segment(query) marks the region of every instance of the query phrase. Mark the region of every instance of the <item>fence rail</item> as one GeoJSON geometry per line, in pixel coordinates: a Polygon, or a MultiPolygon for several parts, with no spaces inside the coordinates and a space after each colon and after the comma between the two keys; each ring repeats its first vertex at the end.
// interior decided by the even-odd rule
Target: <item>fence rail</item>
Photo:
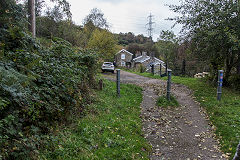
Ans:
{"type": "MultiPolygon", "coordinates": [[[[166,67],[167,66],[161,65],[161,77],[167,76],[166,67]]],[[[154,65],[154,74],[159,75],[160,75],[160,65],[154,65]]],[[[152,72],[151,66],[150,68],[147,68],[146,71],[147,72],[153,73],[152,72]]]]}

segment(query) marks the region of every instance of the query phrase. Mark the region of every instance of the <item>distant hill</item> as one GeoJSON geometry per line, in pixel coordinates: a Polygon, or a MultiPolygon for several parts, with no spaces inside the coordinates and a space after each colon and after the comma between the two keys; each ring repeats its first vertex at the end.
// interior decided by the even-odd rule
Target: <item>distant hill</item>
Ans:
{"type": "Polygon", "coordinates": [[[134,35],[134,33],[130,32],[127,33],[123,33],[115,34],[116,38],[117,36],[118,44],[124,46],[125,46],[136,43],[139,44],[144,44],[150,41],[153,41],[151,40],[147,37],[146,37],[143,35],[142,34],[138,35],[134,35]]]}

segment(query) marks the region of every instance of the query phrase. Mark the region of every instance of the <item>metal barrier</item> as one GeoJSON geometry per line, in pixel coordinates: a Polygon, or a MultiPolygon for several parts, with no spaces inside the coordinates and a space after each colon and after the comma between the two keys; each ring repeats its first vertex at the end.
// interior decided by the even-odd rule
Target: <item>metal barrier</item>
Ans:
{"type": "Polygon", "coordinates": [[[168,69],[167,72],[168,77],[167,86],[167,100],[169,100],[170,102],[171,92],[171,76],[172,70],[168,69]]]}

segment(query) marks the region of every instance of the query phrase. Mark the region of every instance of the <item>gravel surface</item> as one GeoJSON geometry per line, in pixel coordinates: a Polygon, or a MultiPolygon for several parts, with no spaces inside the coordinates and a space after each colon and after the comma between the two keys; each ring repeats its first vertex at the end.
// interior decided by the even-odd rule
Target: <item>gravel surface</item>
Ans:
{"type": "MultiPolygon", "coordinates": [[[[229,157],[222,153],[219,148],[219,144],[214,133],[214,126],[212,126],[205,113],[200,106],[194,99],[192,96],[192,92],[185,86],[176,84],[172,84],[172,92],[176,98],[180,105],[180,107],[172,108],[173,107],[165,108],[156,106],[156,101],[158,97],[166,94],[166,81],[144,77],[129,72],[121,71],[121,83],[129,83],[138,85],[143,88],[143,100],[141,106],[141,116],[143,123],[143,128],[144,136],[152,146],[152,152],[149,157],[152,160],[164,160],[168,159],[179,160],[215,160],[226,159],[229,157]]],[[[116,74],[110,74],[107,73],[103,74],[106,79],[112,80],[116,80],[116,74]]]]}

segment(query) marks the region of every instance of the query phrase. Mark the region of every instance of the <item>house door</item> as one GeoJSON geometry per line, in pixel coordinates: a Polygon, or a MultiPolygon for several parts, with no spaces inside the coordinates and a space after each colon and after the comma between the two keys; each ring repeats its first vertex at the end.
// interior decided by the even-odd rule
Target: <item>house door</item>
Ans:
{"type": "Polygon", "coordinates": [[[123,60],[121,63],[121,66],[125,67],[126,65],[126,64],[123,60]]]}

